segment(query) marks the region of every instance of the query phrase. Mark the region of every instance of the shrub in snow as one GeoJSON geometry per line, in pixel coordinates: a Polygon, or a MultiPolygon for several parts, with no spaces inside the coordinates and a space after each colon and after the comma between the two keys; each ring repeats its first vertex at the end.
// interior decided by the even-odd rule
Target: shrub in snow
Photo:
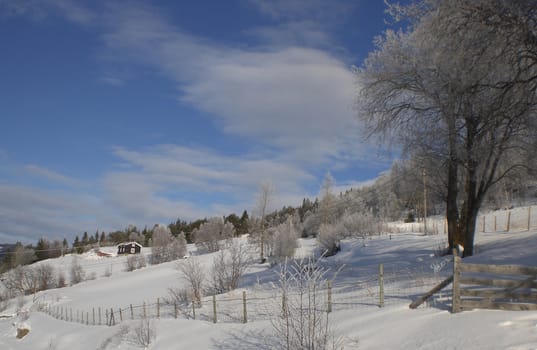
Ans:
{"type": "Polygon", "coordinates": [[[58,273],[57,286],[58,288],[62,288],[66,286],[66,280],[65,275],[62,270],[58,273]]]}
{"type": "Polygon", "coordinates": [[[194,241],[199,250],[210,252],[216,252],[222,248],[221,244],[223,240],[227,240],[233,237],[235,230],[233,225],[229,222],[225,222],[223,218],[219,217],[211,218],[206,222],[201,225],[198,229],[193,232],[194,241]]]}
{"type": "Polygon", "coordinates": [[[24,295],[29,294],[33,292],[37,289],[37,280],[35,276],[35,272],[33,268],[29,266],[19,266],[7,272],[3,277],[3,283],[9,294],[11,298],[17,295],[24,295]]]}
{"type": "Polygon", "coordinates": [[[70,269],[70,280],[72,285],[77,284],[85,280],[85,272],[80,264],[79,264],[77,256],[73,256],[73,258],[70,269]]]}
{"type": "Polygon", "coordinates": [[[380,226],[377,219],[374,218],[372,214],[366,213],[345,213],[338,223],[338,229],[339,233],[345,237],[352,236],[360,236],[362,237],[374,234],[380,232],[381,227],[380,226]]]}
{"type": "Polygon", "coordinates": [[[244,246],[238,242],[234,242],[227,250],[222,250],[216,254],[213,260],[213,265],[211,273],[213,293],[221,293],[238,288],[239,282],[245,271],[250,261],[249,257],[244,246]]]}
{"type": "Polygon", "coordinates": [[[177,267],[189,285],[191,294],[194,301],[199,304],[201,300],[203,288],[205,281],[205,272],[200,262],[196,258],[192,258],[181,261],[177,263],[177,267]]]}
{"type": "Polygon", "coordinates": [[[9,302],[10,298],[7,291],[2,291],[0,294],[0,312],[6,310],[9,305],[9,302]]]}
{"type": "Polygon", "coordinates": [[[320,226],[318,235],[317,236],[317,241],[322,252],[323,256],[329,257],[335,255],[340,249],[340,240],[337,225],[324,224],[320,226]]]}
{"type": "Polygon", "coordinates": [[[35,277],[37,278],[38,290],[46,290],[51,288],[55,288],[57,285],[55,278],[55,272],[53,267],[49,264],[39,264],[35,269],[35,277]]]}
{"type": "Polygon", "coordinates": [[[153,323],[151,319],[147,317],[143,317],[138,325],[134,330],[138,344],[145,349],[149,346],[156,336],[156,330],[153,323]]]}
{"type": "Polygon", "coordinates": [[[187,251],[186,240],[183,233],[179,234],[177,238],[173,237],[168,227],[161,225],[157,225],[153,230],[151,264],[158,264],[179,259],[186,255],[187,251]]]}
{"type": "Polygon", "coordinates": [[[298,233],[294,225],[293,221],[290,216],[286,222],[277,226],[274,233],[270,238],[271,254],[277,260],[283,260],[294,256],[295,251],[298,246],[298,233]]]}
{"type": "Polygon", "coordinates": [[[341,339],[336,337],[331,327],[331,322],[327,308],[326,281],[325,275],[327,271],[312,260],[306,260],[288,264],[286,260],[281,266],[279,277],[280,290],[282,296],[273,307],[279,312],[271,321],[276,337],[277,349],[295,350],[326,349],[336,349],[341,348],[341,339]]]}
{"type": "Polygon", "coordinates": [[[146,261],[145,257],[141,254],[134,254],[136,255],[132,255],[128,256],[126,262],[125,261],[127,271],[133,271],[137,269],[140,269],[146,266],[146,261]]]}

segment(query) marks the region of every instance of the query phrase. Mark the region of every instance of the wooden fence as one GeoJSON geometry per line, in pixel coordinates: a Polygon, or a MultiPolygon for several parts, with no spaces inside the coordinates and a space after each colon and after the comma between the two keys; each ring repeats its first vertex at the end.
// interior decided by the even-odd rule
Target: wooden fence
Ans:
{"type": "Polygon", "coordinates": [[[458,312],[477,308],[484,309],[519,310],[537,310],[537,267],[533,267],[513,265],[491,265],[462,263],[460,256],[454,256],[452,312],[458,312]]]}

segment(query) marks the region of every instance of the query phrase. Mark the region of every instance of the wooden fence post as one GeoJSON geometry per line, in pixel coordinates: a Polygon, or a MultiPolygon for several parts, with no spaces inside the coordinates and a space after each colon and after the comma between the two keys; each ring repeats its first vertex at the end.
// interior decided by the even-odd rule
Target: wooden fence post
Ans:
{"type": "Polygon", "coordinates": [[[195,302],[194,299],[193,301],[192,299],[192,311],[193,319],[196,319],[195,302]]]}
{"type": "Polygon", "coordinates": [[[453,252],[454,261],[453,266],[453,286],[452,291],[453,289],[452,296],[452,312],[457,313],[461,311],[460,308],[460,262],[461,258],[458,255],[456,249],[454,249],[453,252]]]}
{"type": "Polygon", "coordinates": [[[487,232],[486,231],[486,218],[484,214],[483,216],[483,233],[487,232]]]}
{"type": "Polygon", "coordinates": [[[327,307],[327,313],[333,312],[332,311],[332,282],[333,281],[329,280],[327,282],[328,293],[327,298],[328,302],[327,307]]]}
{"type": "Polygon", "coordinates": [[[131,316],[131,320],[134,319],[133,314],[133,307],[131,303],[130,305],[130,310],[131,316]]]}
{"type": "Polygon", "coordinates": [[[160,317],[160,298],[157,298],[157,319],[161,318],[160,317]]]}
{"type": "Polygon", "coordinates": [[[497,220],[496,215],[494,215],[494,219],[493,232],[496,232],[497,230],[497,220]]]}
{"type": "Polygon", "coordinates": [[[86,315],[86,325],[89,325],[89,313],[87,310],[86,315]]]}
{"type": "Polygon", "coordinates": [[[105,310],[106,318],[106,325],[109,325],[109,314],[108,309],[105,310]]]}
{"type": "Polygon", "coordinates": [[[213,295],[213,323],[217,323],[217,312],[216,301],[216,297],[217,296],[213,295]]]}
{"type": "Polygon", "coordinates": [[[384,280],[383,282],[384,276],[384,268],[382,262],[379,266],[379,307],[384,307],[384,280]]]}
{"type": "Polygon", "coordinates": [[[100,325],[102,324],[101,315],[101,307],[99,307],[98,310],[99,324],[100,325]]]}
{"type": "Polygon", "coordinates": [[[80,321],[79,314],[79,310],[77,310],[77,318],[76,322],[79,323],[80,321]]]}
{"type": "Polygon", "coordinates": [[[247,323],[247,308],[246,295],[246,291],[243,291],[243,323],[247,323]]]}
{"type": "Polygon", "coordinates": [[[527,225],[527,229],[529,232],[531,225],[531,206],[529,206],[528,209],[528,216],[527,225]]]}
{"type": "Polygon", "coordinates": [[[92,310],[93,314],[93,325],[95,325],[95,310],[94,306],[92,310]]]}
{"type": "Polygon", "coordinates": [[[123,309],[119,308],[120,322],[122,322],[123,321],[122,310],[123,309]]]}
{"type": "Polygon", "coordinates": [[[177,306],[177,301],[175,301],[174,304],[174,318],[177,319],[177,315],[178,311],[177,306]]]}
{"type": "Polygon", "coordinates": [[[113,309],[112,307],[110,310],[110,326],[115,325],[115,321],[113,309]]]}
{"type": "Polygon", "coordinates": [[[144,300],[143,305],[143,318],[145,319],[147,317],[146,310],[146,304],[144,300]]]}
{"type": "Polygon", "coordinates": [[[70,308],[70,322],[73,322],[73,315],[72,308],[70,308]]]}
{"type": "Polygon", "coordinates": [[[506,231],[509,232],[510,230],[511,213],[511,212],[512,211],[508,211],[507,224],[506,231]]]}

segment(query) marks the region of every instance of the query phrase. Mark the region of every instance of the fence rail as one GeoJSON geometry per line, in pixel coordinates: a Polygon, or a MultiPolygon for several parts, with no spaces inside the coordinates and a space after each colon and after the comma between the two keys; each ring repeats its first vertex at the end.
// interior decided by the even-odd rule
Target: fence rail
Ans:
{"type": "Polygon", "coordinates": [[[517,310],[537,310],[537,267],[513,265],[491,265],[462,263],[460,256],[454,256],[453,297],[452,312],[458,312],[477,308],[486,309],[517,310]]]}

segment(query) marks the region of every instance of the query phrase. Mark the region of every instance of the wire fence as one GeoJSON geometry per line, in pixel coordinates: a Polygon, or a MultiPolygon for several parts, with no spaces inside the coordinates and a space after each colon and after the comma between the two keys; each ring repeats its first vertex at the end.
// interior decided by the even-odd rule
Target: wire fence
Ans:
{"type": "MultiPolygon", "coordinates": [[[[136,305],[126,305],[114,308],[96,307],[83,310],[77,310],[67,306],[43,301],[36,303],[35,311],[41,311],[57,319],[69,322],[75,322],[90,326],[106,325],[111,326],[125,321],[148,318],[163,319],[185,318],[217,323],[243,323],[264,320],[269,320],[281,315],[284,298],[289,298],[299,292],[292,290],[283,290],[274,284],[256,285],[248,290],[239,289],[223,294],[207,296],[198,302],[184,301],[177,299],[161,298],[136,305]]],[[[403,268],[397,264],[379,264],[377,274],[349,278],[350,271],[346,271],[345,278],[330,280],[323,280],[315,292],[316,306],[326,312],[342,310],[366,308],[379,308],[387,306],[408,304],[447,277],[451,272],[449,265],[419,270],[403,268]]],[[[447,307],[451,300],[451,292],[447,291],[437,295],[424,306],[447,307]]]]}
{"type": "MultiPolygon", "coordinates": [[[[518,207],[510,209],[497,210],[486,213],[482,213],[477,217],[476,232],[490,233],[503,232],[519,232],[528,231],[537,227],[537,206],[529,206],[525,207],[518,207]]],[[[398,223],[391,223],[386,225],[387,230],[393,233],[410,232],[418,232],[430,234],[447,234],[447,222],[445,218],[439,217],[427,217],[426,222],[398,223]]]]}

